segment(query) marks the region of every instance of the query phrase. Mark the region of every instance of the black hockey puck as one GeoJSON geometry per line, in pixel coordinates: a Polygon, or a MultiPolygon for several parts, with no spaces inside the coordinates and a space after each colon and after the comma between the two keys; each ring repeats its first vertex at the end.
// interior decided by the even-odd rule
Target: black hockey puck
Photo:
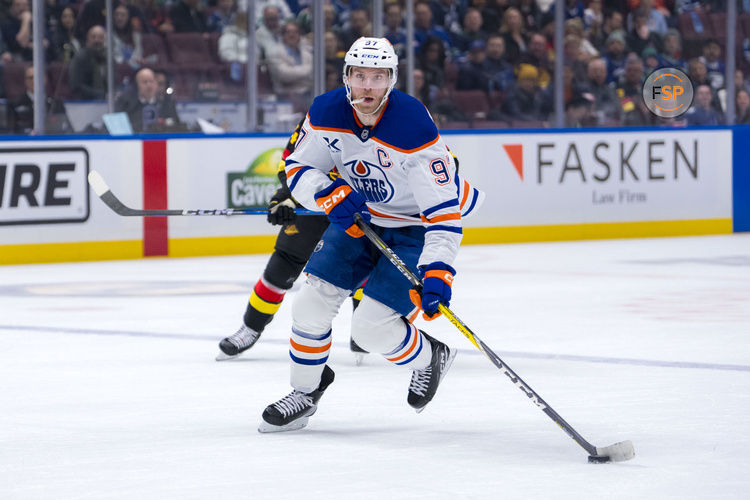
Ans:
{"type": "Polygon", "coordinates": [[[588,459],[588,463],[606,463],[611,461],[611,458],[608,456],[589,456],[588,459]]]}

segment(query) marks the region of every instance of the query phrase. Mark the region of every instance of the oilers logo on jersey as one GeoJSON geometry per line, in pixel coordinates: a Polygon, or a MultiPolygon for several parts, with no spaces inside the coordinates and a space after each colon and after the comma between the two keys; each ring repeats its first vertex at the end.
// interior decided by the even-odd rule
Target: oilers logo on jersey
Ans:
{"type": "Polygon", "coordinates": [[[350,179],[353,186],[359,193],[363,195],[368,202],[383,203],[390,201],[393,197],[395,190],[385,173],[378,165],[362,160],[353,160],[343,164],[349,174],[350,172],[350,179]]]}

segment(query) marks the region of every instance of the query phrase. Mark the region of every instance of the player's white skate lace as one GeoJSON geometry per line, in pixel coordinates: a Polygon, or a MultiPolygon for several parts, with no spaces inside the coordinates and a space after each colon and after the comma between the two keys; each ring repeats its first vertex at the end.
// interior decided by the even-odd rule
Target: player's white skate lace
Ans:
{"type": "Polygon", "coordinates": [[[220,361],[234,358],[246,350],[253,346],[261,334],[243,324],[234,334],[222,340],[219,345],[221,353],[216,357],[216,361],[220,361]]]}
{"type": "Polygon", "coordinates": [[[420,370],[414,370],[412,374],[411,383],[410,381],[409,391],[414,393],[420,396],[425,396],[427,391],[432,371],[432,367],[428,366],[427,368],[420,370]]]}
{"type": "Polygon", "coordinates": [[[295,390],[280,400],[273,404],[282,414],[286,417],[296,412],[301,411],[315,404],[312,397],[306,393],[295,390]]]}

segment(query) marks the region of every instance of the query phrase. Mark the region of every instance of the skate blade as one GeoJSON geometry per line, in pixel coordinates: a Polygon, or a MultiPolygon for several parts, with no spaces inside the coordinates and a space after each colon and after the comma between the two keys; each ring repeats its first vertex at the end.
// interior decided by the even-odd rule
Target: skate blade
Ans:
{"type": "Polygon", "coordinates": [[[258,433],[268,433],[285,432],[298,430],[302,428],[306,427],[309,420],[309,416],[305,416],[298,419],[288,424],[282,426],[278,426],[270,424],[264,420],[261,420],[261,423],[258,428],[258,433]]]}
{"type": "Polygon", "coordinates": [[[365,353],[354,353],[355,357],[355,365],[358,366],[362,365],[363,362],[365,357],[365,353]]]}
{"type": "Polygon", "coordinates": [[[239,354],[235,355],[228,355],[220,351],[220,353],[216,356],[215,360],[218,361],[225,361],[235,359],[239,357],[239,354]]]}
{"type": "MultiPolygon", "coordinates": [[[[451,366],[456,355],[456,350],[451,350],[447,361],[444,369],[441,374],[440,379],[441,384],[451,366]]],[[[420,408],[415,408],[416,413],[421,413],[431,401],[431,400],[426,404],[420,408]]]]}

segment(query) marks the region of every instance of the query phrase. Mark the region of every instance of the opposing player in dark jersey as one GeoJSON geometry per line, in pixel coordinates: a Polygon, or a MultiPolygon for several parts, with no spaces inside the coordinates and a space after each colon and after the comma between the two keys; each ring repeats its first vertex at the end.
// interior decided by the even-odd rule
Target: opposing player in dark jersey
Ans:
{"type": "MultiPolygon", "coordinates": [[[[295,212],[296,204],[287,185],[284,166],[286,159],[294,150],[304,118],[297,126],[283,151],[278,173],[281,185],[270,201],[267,216],[269,224],[282,226],[277,238],[273,252],[260,279],[255,284],[245,311],[242,324],[235,334],[225,338],[219,344],[220,352],[216,360],[221,361],[235,358],[252,347],[257,342],[266,326],[270,323],[281,304],[286,293],[293,285],[329,224],[328,218],[324,215],[308,215],[297,217],[295,212]]],[[[358,347],[354,341],[350,339],[350,348],[354,352],[357,365],[361,362],[366,351],[358,347]]],[[[361,297],[361,289],[352,297],[355,309],[361,297]]]]}

